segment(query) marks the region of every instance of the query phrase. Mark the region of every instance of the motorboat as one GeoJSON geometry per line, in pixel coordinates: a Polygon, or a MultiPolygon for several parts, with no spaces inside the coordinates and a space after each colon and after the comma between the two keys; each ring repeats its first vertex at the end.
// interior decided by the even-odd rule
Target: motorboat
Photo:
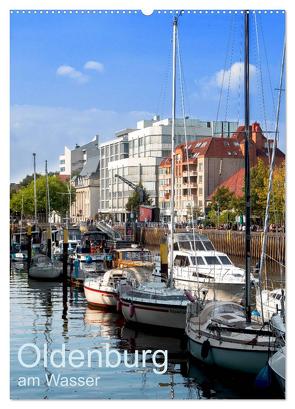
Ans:
{"type": "Polygon", "coordinates": [[[283,309],[283,314],[285,310],[285,290],[280,288],[272,290],[262,290],[260,295],[260,290],[258,287],[256,295],[256,309],[261,317],[263,311],[264,319],[269,321],[274,314],[276,314],[283,309]],[[262,308],[261,305],[261,300],[262,302],[262,308]]]}
{"type": "Polygon", "coordinates": [[[29,267],[28,273],[29,277],[37,279],[54,279],[58,278],[61,274],[61,268],[60,264],[53,261],[47,256],[42,254],[35,255],[37,256],[32,257],[31,263],[29,267]]]}
{"type": "Polygon", "coordinates": [[[86,277],[84,281],[84,291],[87,302],[91,305],[101,307],[117,308],[117,306],[119,299],[119,292],[125,284],[129,283],[128,287],[137,285],[142,281],[147,279],[145,271],[139,271],[134,268],[115,268],[95,276],[86,277]]]}
{"type": "MultiPolygon", "coordinates": [[[[173,256],[173,276],[176,288],[197,291],[201,294],[206,291],[208,300],[234,301],[239,302],[243,299],[245,283],[245,270],[235,266],[226,254],[215,250],[213,244],[205,235],[188,233],[176,233],[175,236],[173,256]]],[[[251,273],[251,281],[254,285],[255,279],[251,273]]]]}

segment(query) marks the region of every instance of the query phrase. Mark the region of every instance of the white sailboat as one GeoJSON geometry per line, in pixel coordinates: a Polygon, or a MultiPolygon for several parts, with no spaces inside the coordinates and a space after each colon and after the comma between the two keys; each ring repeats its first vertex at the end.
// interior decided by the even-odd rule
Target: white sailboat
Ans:
{"type": "MultiPolygon", "coordinates": [[[[128,290],[122,290],[120,293],[120,299],[122,307],[122,312],[126,321],[141,324],[183,330],[185,327],[186,308],[189,301],[188,297],[192,299],[192,295],[180,289],[175,289],[173,277],[173,268],[170,271],[170,279],[168,285],[160,282],[154,282],[144,283],[136,288],[132,288],[128,290]]],[[[174,214],[174,177],[175,171],[174,167],[175,159],[175,125],[176,103],[176,47],[178,24],[178,16],[175,16],[173,23],[173,35],[172,96],[172,140],[171,147],[172,165],[170,214],[171,214],[171,236],[170,234],[171,243],[174,243],[174,229],[175,225],[174,214]]],[[[170,250],[170,255],[171,265],[173,265],[173,244],[170,250]]]]}
{"type": "MultiPolygon", "coordinates": [[[[38,254],[32,257],[31,263],[28,270],[28,274],[30,278],[39,279],[49,279],[47,280],[57,279],[61,274],[61,267],[59,263],[46,255],[42,254],[38,254]]],[[[49,188],[47,166],[47,161],[45,161],[46,186],[47,209],[48,221],[50,218],[50,201],[49,188]]],[[[51,237],[51,225],[50,220],[49,223],[49,237],[51,237]]],[[[36,209],[35,214],[36,216],[36,209]]]]}
{"type": "Polygon", "coordinates": [[[209,365],[214,365],[224,368],[252,374],[256,374],[267,364],[269,357],[276,349],[276,339],[268,325],[256,323],[251,320],[251,303],[250,296],[251,288],[250,284],[251,252],[250,188],[249,132],[249,11],[244,11],[245,31],[245,171],[246,233],[245,259],[246,263],[245,309],[236,303],[222,302],[209,302],[200,313],[194,311],[194,306],[188,306],[186,333],[188,337],[188,349],[191,355],[209,365]]]}

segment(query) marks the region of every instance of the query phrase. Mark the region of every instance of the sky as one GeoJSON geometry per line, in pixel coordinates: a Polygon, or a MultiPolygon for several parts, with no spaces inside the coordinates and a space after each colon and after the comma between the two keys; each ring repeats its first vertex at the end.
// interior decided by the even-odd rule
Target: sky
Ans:
{"type": "MultiPolygon", "coordinates": [[[[63,153],[65,145],[72,149],[77,144],[87,143],[98,133],[102,142],[114,138],[115,132],[126,127],[135,127],[138,120],[151,118],[155,114],[165,117],[171,116],[172,14],[161,12],[146,16],[141,13],[86,13],[64,12],[23,13],[11,13],[10,30],[11,125],[10,147],[11,151],[11,182],[17,182],[33,171],[32,152],[37,154],[37,172],[43,172],[46,159],[51,171],[58,170],[58,156],[63,153]]],[[[184,91],[185,115],[207,121],[218,119],[243,122],[243,17],[240,13],[212,14],[191,12],[182,14],[179,20],[180,71],[178,59],[177,116],[182,118],[181,101],[181,83],[184,91]]],[[[250,45],[251,121],[259,121],[264,129],[274,131],[274,125],[282,54],[285,29],[285,14],[250,14],[250,45]]],[[[286,151],[285,124],[285,102],[283,97],[280,119],[280,148],[286,151]]]]}

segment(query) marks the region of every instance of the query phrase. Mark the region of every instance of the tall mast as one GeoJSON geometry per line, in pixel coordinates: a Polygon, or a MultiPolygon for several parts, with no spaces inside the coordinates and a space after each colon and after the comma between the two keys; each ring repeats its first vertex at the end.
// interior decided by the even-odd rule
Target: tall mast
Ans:
{"type": "Polygon", "coordinates": [[[249,124],[250,109],[249,96],[249,11],[245,10],[244,14],[245,34],[245,46],[244,69],[244,76],[245,120],[245,206],[246,227],[245,232],[246,235],[245,240],[245,273],[246,277],[245,298],[245,304],[246,320],[251,323],[251,290],[250,281],[251,259],[251,213],[250,202],[251,198],[250,191],[250,169],[249,146],[250,131],[249,124]]]}
{"type": "Polygon", "coordinates": [[[175,179],[175,126],[176,104],[176,40],[178,24],[178,18],[179,17],[175,16],[173,22],[173,48],[172,79],[172,115],[171,150],[171,197],[170,204],[171,226],[171,237],[170,260],[170,287],[173,288],[173,257],[174,235],[174,223],[175,225],[174,217],[175,191],[174,187],[175,179]]]}
{"type": "Polygon", "coordinates": [[[36,153],[33,153],[33,157],[34,173],[34,208],[35,224],[37,224],[37,202],[36,185],[36,153]]]}
{"type": "Polygon", "coordinates": [[[48,222],[51,226],[50,219],[50,195],[49,188],[48,173],[47,164],[47,160],[45,160],[45,165],[46,183],[46,198],[47,206],[46,210],[47,218],[46,222],[48,222]]]}

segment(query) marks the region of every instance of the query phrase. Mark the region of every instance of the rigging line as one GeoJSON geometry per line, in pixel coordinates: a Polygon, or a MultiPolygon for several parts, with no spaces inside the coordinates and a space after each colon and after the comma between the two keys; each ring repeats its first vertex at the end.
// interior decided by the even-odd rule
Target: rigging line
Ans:
{"type": "MultiPolygon", "coordinates": [[[[179,69],[180,86],[181,102],[181,106],[183,118],[184,133],[185,141],[185,148],[187,164],[189,190],[188,188],[189,195],[192,199],[192,192],[190,174],[190,167],[189,160],[188,145],[186,127],[185,102],[184,104],[183,80],[182,82],[183,76],[181,62],[180,53],[179,38],[178,34],[176,38],[177,46],[177,50],[179,69]]],[[[192,205],[191,206],[192,231],[193,235],[193,242],[195,258],[196,272],[198,280],[197,281],[197,285],[198,297],[200,297],[199,277],[197,261],[195,231],[194,216],[193,212],[194,206],[193,200],[191,200],[192,205]]]]}
{"type": "MultiPolygon", "coordinates": [[[[260,51],[259,37],[257,20],[256,13],[254,15],[255,27],[256,43],[257,55],[259,71],[260,82],[261,92],[261,101],[264,118],[264,122],[265,130],[268,130],[267,122],[266,117],[267,117],[266,113],[266,109],[265,98],[263,81],[262,68],[261,60],[260,51]]],[[[270,151],[269,144],[267,144],[269,162],[270,164],[270,151]]],[[[257,81],[258,83],[258,79],[257,77],[257,81]]]]}
{"type": "Polygon", "coordinates": [[[262,22],[262,18],[261,16],[259,17],[260,21],[261,35],[263,46],[266,64],[267,68],[269,83],[271,97],[272,103],[273,117],[275,118],[276,113],[275,104],[274,94],[273,89],[274,89],[272,84],[270,72],[268,56],[266,46],[263,28],[262,22]]]}
{"type": "Polygon", "coordinates": [[[232,32],[234,17],[234,13],[231,18],[231,22],[229,32],[228,42],[227,44],[225,56],[224,67],[222,77],[222,81],[220,91],[218,104],[217,109],[216,120],[214,130],[214,134],[216,134],[217,121],[218,121],[221,105],[221,103],[223,91],[225,76],[225,72],[226,72],[229,49],[231,41],[232,32]]]}
{"type": "Polygon", "coordinates": [[[161,86],[160,93],[155,113],[160,115],[161,117],[165,115],[164,109],[165,101],[167,98],[168,79],[170,75],[172,67],[171,65],[172,53],[172,41],[170,38],[170,45],[168,53],[168,59],[165,65],[165,67],[166,67],[162,76],[161,86]]]}
{"type": "MultiPolygon", "coordinates": [[[[264,226],[262,248],[260,261],[259,276],[259,280],[260,288],[261,290],[262,274],[263,268],[265,261],[265,257],[267,241],[267,234],[269,218],[269,211],[271,198],[271,194],[273,186],[273,173],[275,161],[275,155],[277,146],[279,125],[279,120],[281,104],[282,87],[283,81],[285,62],[285,51],[286,47],[284,40],[284,45],[281,66],[280,79],[280,83],[277,108],[276,117],[275,135],[273,143],[272,152],[270,171],[269,176],[268,187],[267,202],[266,206],[264,226]]],[[[267,284],[267,274],[265,277],[266,286],[267,284]]]]}
{"type": "Polygon", "coordinates": [[[225,112],[224,121],[227,121],[227,117],[229,108],[229,100],[231,85],[232,69],[233,57],[235,45],[235,40],[236,22],[234,18],[233,21],[233,25],[232,42],[230,55],[229,64],[229,68],[228,83],[226,99],[225,112]]]}

